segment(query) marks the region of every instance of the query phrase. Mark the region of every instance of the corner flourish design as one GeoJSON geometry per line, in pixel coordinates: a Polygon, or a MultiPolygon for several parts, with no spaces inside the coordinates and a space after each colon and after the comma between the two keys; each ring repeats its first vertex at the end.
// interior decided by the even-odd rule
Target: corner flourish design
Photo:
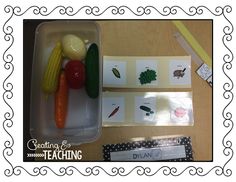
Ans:
{"type": "Polygon", "coordinates": [[[232,91],[234,87],[233,80],[228,76],[228,72],[231,70],[234,57],[233,53],[227,44],[232,40],[232,34],[234,30],[233,25],[227,17],[227,14],[231,13],[232,7],[228,5],[223,7],[219,6],[212,10],[205,6],[197,6],[199,7],[192,6],[187,9],[185,9],[179,6],[166,6],[162,8],[151,6],[140,6],[134,9],[124,5],[122,6],[109,6],[104,9],[101,9],[96,6],[85,6],[75,9],[70,6],[57,6],[50,10],[44,6],[31,6],[24,10],[22,10],[20,6],[12,7],[11,5],[7,5],[4,9],[5,13],[9,15],[9,17],[4,24],[2,28],[4,35],[4,39],[8,44],[2,56],[4,63],[4,68],[7,73],[7,76],[4,80],[2,85],[4,90],[3,96],[3,100],[7,107],[4,115],[3,128],[8,137],[4,144],[5,149],[1,152],[4,158],[10,167],[4,171],[5,176],[19,175],[23,172],[33,176],[44,176],[50,173],[59,176],[79,174],[85,176],[96,176],[102,173],[112,176],[127,176],[132,173],[135,173],[140,176],[153,176],[158,174],[162,174],[166,176],[179,176],[185,173],[187,173],[192,176],[205,176],[213,172],[218,176],[223,175],[228,176],[232,176],[232,170],[226,167],[233,157],[234,153],[232,147],[232,143],[228,138],[234,126],[232,119],[232,114],[230,110],[230,104],[232,103],[234,96],[232,91]],[[158,16],[168,16],[172,17],[180,12],[192,17],[197,15],[199,16],[205,13],[211,14],[213,16],[223,16],[225,19],[227,24],[223,29],[224,34],[222,38],[222,42],[227,52],[223,57],[223,63],[222,70],[228,81],[223,86],[224,91],[223,96],[227,103],[222,112],[223,119],[223,126],[228,130],[222,140],[223,152],[226,158],[226,163],[222,166],[215,166],[208,170],[201,167],[189,166],[182,170],[179,170],[175,167],[163,166],[156,170],[155,171],[148,167],[137,166],[129,170],[122,167],[112,167],[110,172],[99,166],[88,167],[83,171],[73,166],[62,167],[57,171],[55,171],[51,168],[47,166],[35,167],[30,171],[21,166],[16,166],[10,162],[10,158],[13,153],[14,139],[11,134],[11,129],[14,124],[13,120],[14,116],[14,111],[11,105],[11,100],[13,97],[13,85],[9,79],[14,72],[14,57],[11,48],[14,43],[13,30],[10,21],[13,16],[22,16],[31,13],[35,16],[40,16],[45,17],[51,14],[58,14],[62,16],[75,16],[80,13],[83,13],[89,16],[100,16],[106,13],[110,13],[113,15],[124,15],[129,12],[135,16],[147,16],[151,14],[155,14],[158,16]]]}

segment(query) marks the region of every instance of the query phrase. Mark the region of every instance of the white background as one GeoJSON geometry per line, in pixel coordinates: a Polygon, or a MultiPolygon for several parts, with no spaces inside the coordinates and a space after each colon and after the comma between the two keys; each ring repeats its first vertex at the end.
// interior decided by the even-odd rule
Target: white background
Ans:
{"type": "MultiPolygon", "coordinates": [[[[223,61],[222,59],[225,54],[229,52],[222,43],[223,31],[223,27],[229,24],[223,16],[215,16],[205,9],[203,15],[187,16],[184,12],[180,11],[176,15],[162,16],[153,9],[151,15],[135,16],[129,9],[125,9],[125,15],[112,15],[110,9],[106,10],[110,5],[114,5],[118,6],[125,5],[135,12],[139,6],[147,6],[152,5],[162,12],[163,6],[171,6],[178,5],[188,12],[189,7],[205,5],[214,13],[217,6],[222,6],[229,5],[233,6],[233,12],[224,14],[233,24],[235,19],[235,10],[236,6],[233,5],[233,0],[224,1],[220,0],[213,1],[199,0],[187,0],[139,1],[111,0],[106,2],[86,0],[80,1],[71,1],[65,0],[60,2],[60,5],[69,6],[73,6],[74,10],[86,5],[93,6],[98,6],[101,13],[105,11],[102,16],[86,15],[83,10],[75,16],[68,17],[65,15],[59,15],[57,10],[49,16],[44,17],[39,15],[34,15],[31,10],[27,11],[23,16],[13,16],[6,25],[13,26],[13,31],[14,43],[6,53],[13,55],[14,72],[7,82],[13,83],[13,96],[10,100],[5,98],[14,111],[14,115],[12,119],[13,125],[7,131],[11,134],[14,139],[13,152],[11,156],[3,155],[7,158],[5,160],[2,155],[0,168],[1,182],[10,181],[20,181],[23,179],[26,181],[34,180],[35,181],[50,180],[63,181],[67,180],[74,181],[86,180],[87,181],[98,181],[98,179],[117,181],[126,180],[155,181],[159,180],[174,181],[183,181],[187,180],[196,181],[202,180],[207,181],[212,181],[218,179],[221,181],[235,181],[231,178],[235,177],[235,157],[227,163],[232,154],[229,149],[229,157],[223,154],[224,148],[222,144],[222,139],[230,129],[230,124],[228,128],[223,125],[224,118],[221,113],[230,100],[223,98],[223,84],[229,80],[222,72],[223,61]],[[116,18],[123,19],[131,18],[150,19],[164,19],[179,18],[183,19],[188,18],[197,19],[201,18],[214,19],[214,37],[214,62],[213,66],[214,78],[214,129],[214,137],[213,154],[214,162],[176,163],[158,163],[154,162],[148,163],[99,163],[95,162],[75,163],[63,163],[59,162],[55,163],[22,163],[23,149],[22,150],[23,137],[23,65],[23,51],[22,42],[23,28],[22,19],[37,19],[48,18],[52,19],[57,18],[71,18],[92,19],[97,18],[101,19],[108,18],[112,19],[116,18]],[[48,166],[55,172],[60,174],[59,169],[61,167],[73,166],[86,174],[85,168],[97,166],[100,173],[98,176],[93,175],[87,178],[82,176],[76,170],[72,176],[57,177],[50,169],[46,168],[47,174],[46,176],[31,177],[27,172],[34,174],[34,167],[48,166]],[[177,175],[189,166],[202,167],[197,170],[202,174],[209,173],[206,177],[190,176],[191,170],[187,170],[177,178],[170,175],[164,176],[165,172],[168,173],[168,168],[163,166],[175,167],[177,175]],[[152,177],[142,176],[138,176],[135,167],[137,166],[150,167],[152,173],[160,168],[160,171],[152,177]],[[106,173],[112,174],[112,167],[125,167],[125,174],[131,172],[127,177],[109,177],[106,173]],[[223,167],[225,164],[225,170],[231,169],[233,173],[230,177],[220,176],[216,175],[215,165],[223,167]],[[12,173],[12,167],[21,166],[25,169],[16,168],[15,173],[22,173],[18,176],[5,177],[4,172],[8,168],[12,173]]],[[[59,1],[52,2],[47,0],[34,1],[18,0],[13,1],[1,1],[1,28],[10,15],[4,12],[4,7],[9,4],[13,6],[21,6],[21,14],[29,7],[33,5],[43,6],[47,6],[49,12],[57,5],[59,1]]],[[[10,136],[1,127],[0,148],[2,152],[4,148],[4,144],[8,146],[7,140],[11,140],[10,136]]],[[[11,41],[4,40],[4,34],[1,30],[0,36],[1,48],[1,55],[10,45],[11,41]]],[[[1,84],[11,71],[4,68],[4,62],[1,58],[0,74],[1,84]]],[[[10,111],[9,107],[1,100],[0,114],[2,123],[4,122],[4,114],[10,111]]],[[[235,150],[235,128],[226,136],[225,141],[231,141],[235,150]]],[[[224,41],[230,49],[235,52],[235,36],[234,35],[231,42],[224,41]]],[[[235,60],[233,60],[233,67],[226,73],[232,78],[235,71],[235,60]]],[[[232,112],[236,108],[234,100],[233,103],[227,107],[226,112],[232,112]]],[[[1,87],[1,96],[4,91],[1,87]]],[[[235,119],[234,112],[233,115],[233,122],[235,119]]],[[[6,152],[11,153],[11,149],[6,152]]]]}

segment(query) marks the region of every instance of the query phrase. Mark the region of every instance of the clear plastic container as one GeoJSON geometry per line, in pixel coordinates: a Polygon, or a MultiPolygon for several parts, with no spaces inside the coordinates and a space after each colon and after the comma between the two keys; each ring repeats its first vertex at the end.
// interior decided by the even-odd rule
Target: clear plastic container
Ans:
{"type": "Polygon", "coordinates": [[[101,128],[101,111],[102,75],[102,66],[101,53],[99,49],[100,56],[99,59],[100,64],[99,71],[100,82],[99,85],[99,97],[95,99],[92,99],[88,97],[84,88],[77,90],[70,89],[69,94],[68,112],[65,129],[58,129],[55,124],[54,115],[54,94],[49,96],[46,100],[41,88],[42,78],[48,59],[50,53],[57,41],[67,34],[73,34],[78,36],[84,40],[88,46],[91,43],[96,43],[100,50],[100,30],[97,24],[91,21],[75,21],[53,21],[42,23],[37,27],[36,31],[34,53],[34,58],[32,68],[31,93],[30,125],[31,137],[43,142],[60,143],[64,140],[71,144],[80,144],[94,141],[99,137],[101,128]]]}

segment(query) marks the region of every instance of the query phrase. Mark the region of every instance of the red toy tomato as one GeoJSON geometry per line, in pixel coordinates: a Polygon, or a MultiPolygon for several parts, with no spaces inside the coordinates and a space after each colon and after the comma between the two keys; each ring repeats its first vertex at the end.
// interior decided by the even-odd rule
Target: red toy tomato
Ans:
{"type": "Polygon", "coordinates": [[[83,87],[85,83],[85,68],[84,64],[80,61],[76,60],[72,60],[67,63],[65,67],[66,77],[69,87],[73,89],[78,89],[83,87]]]}

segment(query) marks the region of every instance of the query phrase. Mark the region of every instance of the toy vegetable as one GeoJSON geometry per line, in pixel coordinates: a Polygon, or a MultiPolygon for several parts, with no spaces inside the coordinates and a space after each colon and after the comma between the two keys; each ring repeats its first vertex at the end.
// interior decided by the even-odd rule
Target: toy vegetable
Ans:
{"type": "Polygon", "coordinates": [[[98,47],[94,42],[89,48],[87,52],[87,54],[85,60],[86,79],[86,91],[89,97],[92,98],[97,98],[99,94],[99,52],[98,47]]]}
{"type": "Polygon", "coordinates": [[[62,54],[61,43],[59,42],[58,41],[56,45],[54,48],[51,53],[49,58],[48,61],[43,77],[42,84],[42,88],[43,90],[47,95],[56,92],[56,91],[58,84],[58,79],[60,72],[62,61],[62,54]]]}
{"type": "Polygon", "coordinates": [[[67,34],[69,35],[65,35],[62,39],[62,43],[63,51],[64,55],[73,60],[83,60],[85,58],[86,54],[86,48],[85,44],[82,39],[72,34],[67,34]]]}
{"type": "Polygon", "coordinates": [[[73,89],[78,89],[83,87],[85,83],[85,67],[83,63],[79,61],[73,60],[74,61],[70,61],[66,64],[65,69],[66,73],[66,77],[69,87],[73,89]]]}
{"type": "Polygon", "coordinates": [[[65,73],[63,70],[60,75],[58,89],[55,95],[55,120],[57,128],[64,128],[67,114],[68,96],[68,87],[66,79],[65,73]]]}

